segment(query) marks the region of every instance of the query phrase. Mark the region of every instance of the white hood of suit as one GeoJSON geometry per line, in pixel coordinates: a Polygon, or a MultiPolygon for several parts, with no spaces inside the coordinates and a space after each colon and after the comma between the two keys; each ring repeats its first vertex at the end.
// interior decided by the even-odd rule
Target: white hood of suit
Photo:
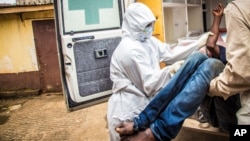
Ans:
{"type": "Polygon", "coordinates": [[[126,10],[126,13],[125,13],[122,26],[123,36],[128,36],[133,39],[138,39],[139,33],[143,31],[148,24],[153,22],[156,20],[155,17],[149,8],[144,5],[140,3],[133,3],[133,4],[129,6],[126,10]]]}

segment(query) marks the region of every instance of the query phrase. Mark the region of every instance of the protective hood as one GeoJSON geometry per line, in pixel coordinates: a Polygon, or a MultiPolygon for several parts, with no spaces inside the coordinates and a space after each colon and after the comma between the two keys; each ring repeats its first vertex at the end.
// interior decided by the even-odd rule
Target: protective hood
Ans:
{"type": "Polygon", "coordinates": [[[133,39],[137,39],[139,38],[139,34],[142,33],[145,28],[148,24],[153,22],[155,21],[155,17],[150,9],[145,5],[137,2],[138,3],[134,3],[130,4],[126,10],[123,21],[122,28],[123,32],[123,36],[127,36],[133,39]]]}

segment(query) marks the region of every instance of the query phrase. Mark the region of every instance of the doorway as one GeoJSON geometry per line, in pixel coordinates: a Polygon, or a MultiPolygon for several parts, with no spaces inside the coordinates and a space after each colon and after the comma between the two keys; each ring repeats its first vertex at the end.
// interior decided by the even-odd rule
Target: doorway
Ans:
{"type": "Polygon", "coordinates": [[[41,89],[42,92],[60,92],[62,91],[62,87],[60,73],[58,58],[57,48],[56,41],[56,36],[54,19],[51,19],[47,20],[42,20],[32,21],[33,31],[35,44],[37,52],[37,56],[39,64],[39,68],[41,89]]]}

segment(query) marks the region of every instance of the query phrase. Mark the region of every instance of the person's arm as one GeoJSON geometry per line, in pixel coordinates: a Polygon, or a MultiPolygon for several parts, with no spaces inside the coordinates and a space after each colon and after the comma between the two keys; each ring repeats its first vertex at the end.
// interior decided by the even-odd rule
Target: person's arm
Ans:
{"type": "Polygon", "coordinates": [[[239,8],[234,4],[229,3],[224,11],[226,16],[227,36],[226,42],[227,44],[227,51],[226,49],[227,59],[228,63],[226,65],[222,73],[217,77],[210,82],[210,86],[209,93],[212,96],[221,96],[225,99],[231,96],[245,91],[249,91],[250,81],[250,65],[249,61],[250,55],[250,47],[249,49],[250,41],[250,34],[249,30],[250,26],[250,20],[245,19],[243,14],[245,14],[244,9],[247,13],[249,7],[249,3],[243,4],[239,8]]]}
{"type": "Polygon", "coordinates": [[[211,52],[212,56],[216,58],[220,58],[220,49],[218,45],[216,43],[218,39],[219,33],[219,28],[221,20],[223,16],[223,12],[224,8],[222,5],[223,4],[218,4],[218,6],[217,7],[213,9],[213,13],[214,17],[213,23],[211,27],[210,32],[214,33],[214,35],[208,37],[206,45],[207,49],[207,52],[211,52]]]}

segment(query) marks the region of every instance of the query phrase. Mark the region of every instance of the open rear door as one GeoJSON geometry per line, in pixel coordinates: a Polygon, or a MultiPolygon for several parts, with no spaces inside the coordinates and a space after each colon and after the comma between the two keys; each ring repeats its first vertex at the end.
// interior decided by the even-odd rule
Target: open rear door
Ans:
{"type": "Polygon", "coordinates": [[[107,100],[111,93],[112,83],[110,79],[110,69],[109,71],[111,55],[121,39],[121,27],[123,14],[124,10],[123,5],[124,5],[123,0],[54,0],[55,9],[57,41],[61,71],[63,90],[69,111],[77,108],[94,104],[107,100]]]}

